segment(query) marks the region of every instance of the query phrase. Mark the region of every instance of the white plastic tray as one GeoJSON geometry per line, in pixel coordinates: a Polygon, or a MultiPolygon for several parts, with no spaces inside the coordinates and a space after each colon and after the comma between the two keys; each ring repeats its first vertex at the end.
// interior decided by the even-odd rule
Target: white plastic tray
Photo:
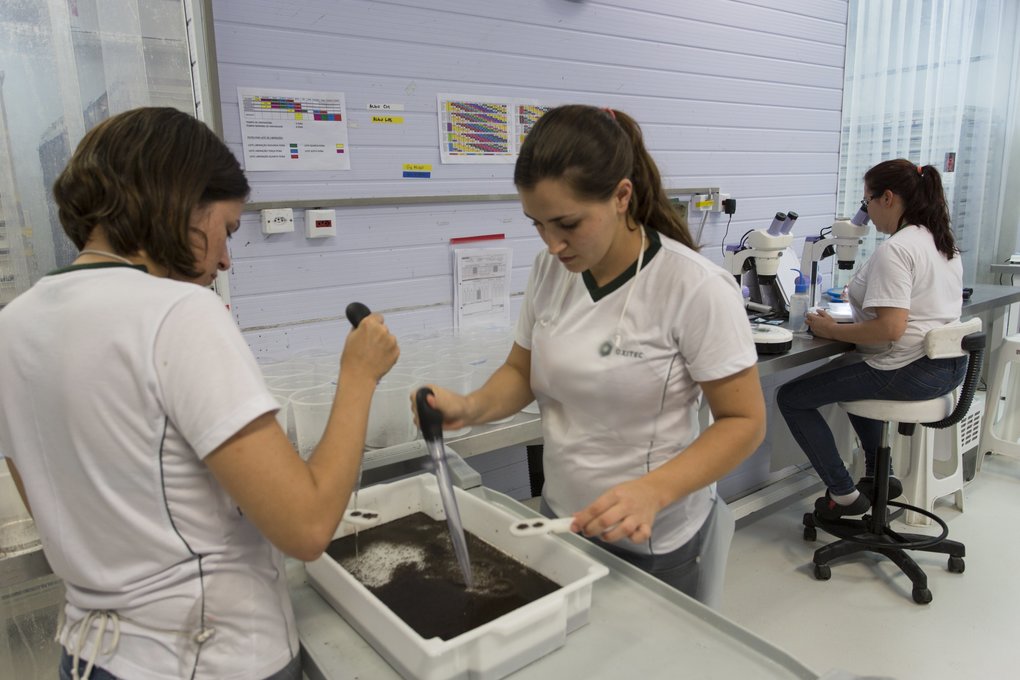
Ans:
{"type": "MultiPolygon", "coordinates": [[[[563,645],[567,634],[587,623],[593,582],[608,573],[608,569],[555,536],[515,537],[508,530],[515,516],[455,487],[464,529],[562,586],[554,592],[450,640],[422,638],[328,555],[305,565],[309,582],[403,677],[427,680],[458,678],[493,680],[506,676],[563,645]]],[[[404,480],[372,486],[359,491],[359,509],[378,511],[386,522],[420,511],[434,519],[445,519],[434,475],[422,474],[404,480]]],[[[353,527],[342,523],[335,538],[353,533],[353,527]]]]}

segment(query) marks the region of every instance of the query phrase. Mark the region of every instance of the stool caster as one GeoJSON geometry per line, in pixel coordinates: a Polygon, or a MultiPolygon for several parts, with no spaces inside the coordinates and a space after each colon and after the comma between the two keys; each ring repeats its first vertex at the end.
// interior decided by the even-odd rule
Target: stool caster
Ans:
{"type": "Polygon", "coordinates": [[[965,570],[965,563],[963,557],[951,556],[948,559],[948,570],[952,573],[963,573],[965,570]]]}
{"type": "Polygon", "coordinates": [[[912,591],[912,596],[914,601],[919,604],[928,604],[933,600],[931,591],[927,588],[914,588],[912,591]]]}
{"type": "MultiPolygon", "coordinates": [[[[829,580],[831,577],[831,568],[827,565],[814,564],[814,575],[817,580],[829,580]]],[[[929,601],[930,599],[930,592],[929,594],[929,601]]]]}
{"type": "Polygon", "coordinates": [[[804,527],[803,533],[803,537],[805,541],[813,542],[813,541],[817,540],[817,531],[815,527],[804,527]]]}

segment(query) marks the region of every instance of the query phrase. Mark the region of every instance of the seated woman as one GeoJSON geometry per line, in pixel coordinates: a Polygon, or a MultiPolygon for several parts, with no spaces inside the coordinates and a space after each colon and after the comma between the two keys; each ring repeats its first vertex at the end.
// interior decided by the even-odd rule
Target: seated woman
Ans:
{"type": "MultiPolygon", "coordinates": [[[[823,309],[806,317],[813,335],[856,344],[858,350],[846,362],[837,362],[783,385],[777,393],[777,404],[794,437],[826,485],[826,495],[815,502],[816,514],[824,520],[865,513],[870,507],[874,483],[874,462],[884,424],[880,421],[849,415],[866,457],[866,476],[855,484],[840,457],[831,431],[818,409],[831,403],[869,399],[900,400],[927,400],[949,393],[964,380],[967,357],[933,360],[924,355],[923,340],[927,331],[958,320],[962,309],[962,264],[950,227],[949,211],[938,171],[930,165],[919,166],[903,159],[881,162],[865,174],[865,196],[862,202],[877,230],[889,236],[853,276],[847,288],[854,322],[839,325],[823,309]]],[[[902,494],[902,484],[890,477],[890,499],[902,494]]]]}

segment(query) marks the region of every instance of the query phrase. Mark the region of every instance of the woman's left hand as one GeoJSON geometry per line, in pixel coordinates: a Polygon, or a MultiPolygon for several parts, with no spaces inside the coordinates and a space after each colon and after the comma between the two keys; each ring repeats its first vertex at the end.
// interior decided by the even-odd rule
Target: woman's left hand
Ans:
{"type": "Polygon", "coordinates": [[[805,321],[813,335],[820,338],[834,339],[834,330],[838,324],[824,309],[819,309],[814,313],[808,313],[805,317],[805,321]]]}
{"type": "Polygon", "coordinates": [[[640,543],[649,539],[657,512],[661,509],[652,484],[643,479],[637,479],[614,486],[603,494],[586,508],[575,514],[575,525],[585,536],[596,536],[607,542],[615,542],[625,538],[635,543],[640,543]]]}

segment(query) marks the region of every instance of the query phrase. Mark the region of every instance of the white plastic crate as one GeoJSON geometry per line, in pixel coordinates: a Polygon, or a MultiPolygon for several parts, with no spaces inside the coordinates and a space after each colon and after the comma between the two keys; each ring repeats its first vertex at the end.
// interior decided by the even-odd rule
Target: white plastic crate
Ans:
{"type": "MultiPolygon", "coordinates": [[[[454,488],[465,530],[562,586],[558,590],[447,641],[439,638],[424,639],[327,554],[305,566],[309,582],[353,628],[404,677],[425,680],[453,679],[492,680],[500,679],[565,644],[567,634],[587,623],[594,581],[609,573],[608,569],[557,537],[551,535],[525,538],[513,537],[508,530],[517,517],[462,490],[454,488]]],[[[359,509],[378,511],[385,522],[421,511],[433,519],[446,519],[433,474],[422,474],[403,480],[369,487],[359,492],[359,509]]],[[[353,528],[341,523],[335,539],[353,533],[353,528]]]]}
{"type": "Polygon", "coordinates": [[[982,422],[985,404],[985,392],[976,392],[971,405],[966,415],[957,424],[945,429],[935,430],[935,461],[955,460],[957,456],[961,456],[966,452],[978,446],[980,439],[982,422]]]}

